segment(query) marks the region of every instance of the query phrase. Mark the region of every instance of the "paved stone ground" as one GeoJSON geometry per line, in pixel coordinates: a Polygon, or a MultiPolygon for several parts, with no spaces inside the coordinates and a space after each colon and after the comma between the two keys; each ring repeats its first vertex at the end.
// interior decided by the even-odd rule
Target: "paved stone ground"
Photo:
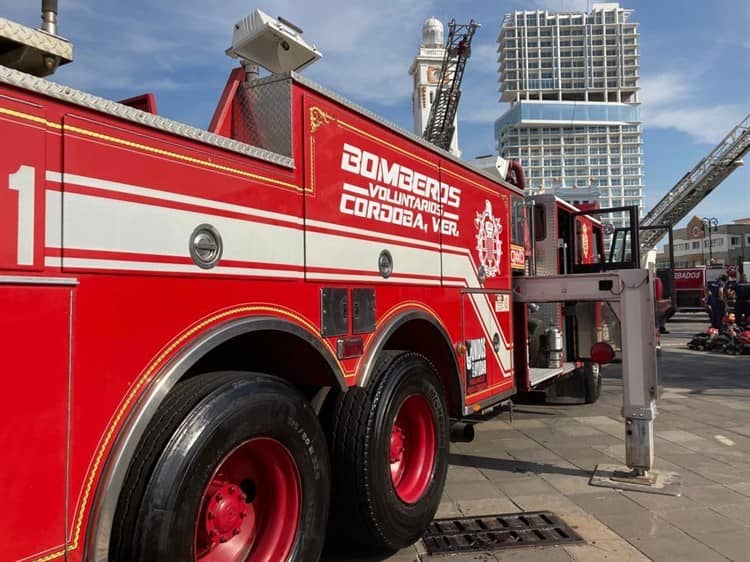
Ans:
{"type": "Polygon", "coordinates": [[[621,417],[622,393],[619,365],[605,368],[602,398],[595,404],[574,406],[516,405],[512,425],[505,414],[475,427],[478,435],[472,444],[453,444],[447,483],[438,517],[540,510],[552,510],[584,537],[586,544],[428,557],[419,543],[390,557],[367,557],[358,560],[399,562],[424,560],[479,561],[509,560],[538,561],[615,561],[648,560],[681,561],[750,560],[750,356],[737,357],[686,350],[688,338],[707,326],[702,315],[679,318],[669,324],[671,334],[664,336],[662,362],[663,395],[658,404],[659,415],[655,423],[656,468],[678,472],[682,478],[682,496],[675,497],[589,486],[590,473],[598,463],[620,464],[624,462],[624,425],[621,417]]]}

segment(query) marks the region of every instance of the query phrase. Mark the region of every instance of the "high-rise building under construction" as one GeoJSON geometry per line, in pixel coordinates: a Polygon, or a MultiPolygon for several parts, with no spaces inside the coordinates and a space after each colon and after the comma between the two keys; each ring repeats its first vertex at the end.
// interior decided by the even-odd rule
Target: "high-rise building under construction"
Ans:
{"type": "Polygon", "coordinates": [[[505,158],[520,160],[525,167],[529,186],[555,190],[562,197],[571,201],[579,199],[576,188],[590,192],[598,189],[600,207],[643,206],[643,161],[641,127],[639,112],[639,41],[638,24],[631,19],[632,10],[622,8],[616,3],[597,3],[587,12],[516,11],[505,15],[498,39],[501,102],[508,102],[510,107],[495,123],[495,136],[498,153],[505,158]]]}

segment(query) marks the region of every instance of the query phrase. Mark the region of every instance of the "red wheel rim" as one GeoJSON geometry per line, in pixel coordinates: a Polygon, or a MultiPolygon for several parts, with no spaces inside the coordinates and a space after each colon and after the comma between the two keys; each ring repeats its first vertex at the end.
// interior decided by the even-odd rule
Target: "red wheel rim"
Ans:
{"type": "Polygon", "coordinates": [[[425,493],[432,479],[436,453],[436,428],[432,410],[427,400],[422,395],[411,395],[403,402],[396,415],[391,433],[389,455],[391,479],[397,495],[405,503],[415,503],[425,493]]]}
{"type": "Polygon", "coordinates": [[[299,523],[301,490],[299,474],[295,461],[286,447],[272,438],[254,438],[239,445],[222,460],[204,491],[195,532],[195,560],[202,562],[254,562],[287,559],[293,545],[299,523]]]}

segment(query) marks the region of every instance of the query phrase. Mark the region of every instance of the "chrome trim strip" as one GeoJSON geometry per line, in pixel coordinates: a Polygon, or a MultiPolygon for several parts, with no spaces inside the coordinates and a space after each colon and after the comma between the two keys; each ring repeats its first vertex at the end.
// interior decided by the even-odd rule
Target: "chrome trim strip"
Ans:
{"type": "MultiPolygon", "coordinates": [[[[83,560],[107,560],[114,517],[127,470],[140,440],[158,408],[170,390],[195,363],[208,352],[236,336],[263,329],[281,329],[298,336],[305,333],[302,329],[274,318],[263,317],[238,319],[204,334],[165,365],[144,390],[128,416],[111,450],[101,476],[98,481],[97,490],[90,512],[88,529],[83,560]]],[[[340,372],[333,368],[340,390],[345,390],[347,385],[340,372]]],[[[323,355],[330,365],[335,365],[327,353],[323,355]]]]}
{"type": "Polygon", "coordinates": [[[191,126],[137,109],[40,78],[0,65],[0,82],[92,110],[163,131],[189,139],[293,169],[295,160],[290,158],[191,126]]]}
{"type": "MultiPolygon", "coordinates": [[[[72,400],[73,378],[73,339],[74,297],[75,291],[69,290],[68,333],[68,349],[66,403],[66,437],[65,460],[65,490],[64,494],[65,500],[65,529],[71,529],[71,510],[69,509],[71,497],[71,477],[72,451],[72,400]]],[[[69,547],[67,531],[65,537],[65,550],[69,547]]]]}
{"type": "Polygon", "coordinates": [[[372,343],[368,349],[356,381],[357,386],[365,387],[368,383],[376,362],[377,357],[382,350],[388,338],[400,327],[409,321],[418,320],[425,320],[438,330],[442,336],[453,360],[454,372],[459,381],[459,407],[464,406],[466,393],[464,383],[448,332],[432,316],[420,311],[410,311],[402,314],[393,319],[386,328],[376,333],[372,343]]]}
{"type": "Polygon", "coordinates": [[[0,275],[0,285],[4,284],[19,285],[47,285],[66,286],[76,286],[80,283],[77,278],[52,277],[32,276],[20,276],[0,275]]]}
{"type": "Polygon", "coordinates": [[[461,294],[505,294],[512,295],[512,289],[496,289],[474,288],[461,288],[460,291],[461,294]]]}

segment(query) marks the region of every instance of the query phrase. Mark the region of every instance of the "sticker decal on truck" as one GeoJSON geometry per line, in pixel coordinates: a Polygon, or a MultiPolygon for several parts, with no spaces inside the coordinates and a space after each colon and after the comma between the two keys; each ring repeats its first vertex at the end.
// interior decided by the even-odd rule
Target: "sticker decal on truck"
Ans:
{"type": "Polygon", "coordinates": [[[447,211],[448,207],[459,211],[461,200],[461,189],[370,152],[348,143],[343,144],[340,169],[359,177],[351,183],[344,181],[338,210],[343,214],[454,237],[458,237],[458,213],[447,211]],[[360,177],[369,180],[366,187],[354,183],[360,177]]]}
{"type": "Polygon", "coordinates": [[[485,271],[486,277],[495,277],[500,273],[501,261],[503,255],[501,235],[503,226],[499,218],[493,216],[491,203],[485,199],[485,208],[482,213],[476,213],[475,223],[477,230],[476,238],[477,242],[476,249],[478,253],[479,260],[485,271]]]}

